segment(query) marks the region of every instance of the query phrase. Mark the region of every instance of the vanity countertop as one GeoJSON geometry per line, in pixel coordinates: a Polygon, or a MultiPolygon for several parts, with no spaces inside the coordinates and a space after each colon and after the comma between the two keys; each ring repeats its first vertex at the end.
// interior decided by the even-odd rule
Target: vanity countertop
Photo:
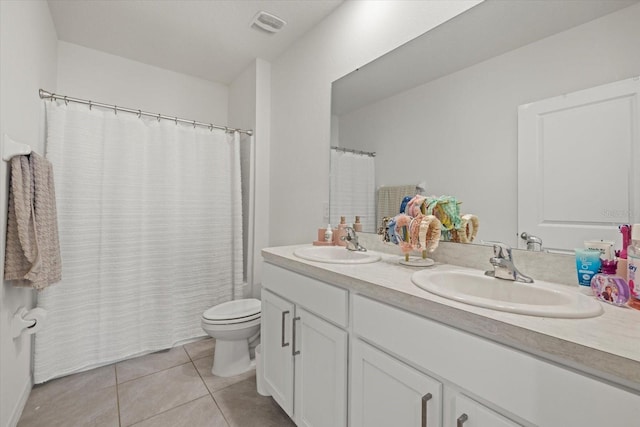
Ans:
{"type": "MultiPolygon", "coordinates": [[[[600,317],[581,319],[562,319],[531,316],[498,311],[469,305],[444,298],[420,289],[411,282],[411,275],[419,269],[398,264],[400,256],[380,253],[382,260],[376,263],[347,265],[314,262],[301,259],[292,254],[295,249],[306,245],[297,245],[262,249],[264,260],[272,264],[324,281],[454,327],[524,351],[557,363],[598,377],[640,392],[640,311],[612,306],[601,302],[604,312],[600,317]]],[[[437,263],[430,269],[443,270],[470,270],[463,267],[437,263]]],[[[550,284],[560,290],[579,292],[576,288],[550,284]]]]}

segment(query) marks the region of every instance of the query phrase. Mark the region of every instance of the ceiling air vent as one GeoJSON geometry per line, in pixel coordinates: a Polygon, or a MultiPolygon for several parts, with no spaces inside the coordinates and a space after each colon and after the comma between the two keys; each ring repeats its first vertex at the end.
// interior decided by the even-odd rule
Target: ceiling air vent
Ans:
{"type": "Polygon", "coordinates": [[[266,12],[260,10],[254,17],[251,23],[252,28],[261,30],[265,31],[269,33],[276,33],[282,29],[286,25],[286,21],[276,16],[266,12]]]}

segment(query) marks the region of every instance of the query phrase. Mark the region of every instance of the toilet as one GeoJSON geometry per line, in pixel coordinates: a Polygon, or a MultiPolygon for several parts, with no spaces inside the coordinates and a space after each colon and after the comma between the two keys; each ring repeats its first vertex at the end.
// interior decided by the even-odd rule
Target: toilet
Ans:
{"type": "Polygon", "coordinates": [[[227,377],[240,374],[253,368],[253,364],[250,358],[249,347],[249,338],[256,336],[260,332],[261,312],[261,300],[251,298],[231,301],[217,305],[205,311],[202,316],[201,321],[202,328],[207,334],[216,339],[214,354],[214,360],[211,372],[216,376],[227,377]]]}

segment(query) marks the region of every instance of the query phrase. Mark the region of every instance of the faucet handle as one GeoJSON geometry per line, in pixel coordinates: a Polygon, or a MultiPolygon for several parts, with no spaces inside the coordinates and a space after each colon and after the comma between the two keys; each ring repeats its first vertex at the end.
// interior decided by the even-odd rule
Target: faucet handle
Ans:
{"type": "Polygon", "coordinates": [[[522,232],[520,235],[520,238],[526,241],[527,246],[527,250],[534,251],[542,251],[542,239],[537,236],[531,234],[526,232],[522,232]]]}
{"type": "Polygon", "coordinates": [[[512,248],[507,244],[501,242],[491,241],[486,242],[493,245],[493,248],[495,257],[510,260],[512,260],[512,248]]]}
{"type": "Polygon", "coordinates": [[[346,232],[346,235],[342,237],[342,240],[350,241],[357,238],[357,235],[354,228],[350,226],[347,226],[344,228],[346,232]]]}

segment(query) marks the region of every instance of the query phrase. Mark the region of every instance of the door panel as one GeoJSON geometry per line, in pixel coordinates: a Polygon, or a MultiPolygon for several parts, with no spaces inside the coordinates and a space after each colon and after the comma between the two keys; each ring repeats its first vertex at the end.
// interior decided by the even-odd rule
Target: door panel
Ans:
{"type": "Polygon", "coordinates": [[[272,396],[289,416],[293,418],[294,369],[293,362],[291,324],[294,314],[294,305],[263,288],[262,293],[262,314],[261,337],[263,368],[265,383],[272,396]]]}
{"type": "Polygon", "coordinates": [[[298,426],[315,427],[336,427],[347,426],[347,332],[298,307],[296,325],[296,346],[295,350],[301,352],[295,356],[295,385],[296,389],[295,406],[295,419],[298,426]]]}
{"type": "Polygon", "coordinates": [[[439,382],[365,343],[359,340],[354,343],[352,350],[351,423],[352,427],[416,427],[420,426],[437,427],[442,423],[442,386],[439,382]]]}
{"type": "MultiPolygon", "coordinates": [[[[640,222],[640,115],[638,104],[640,92],[640,79],[634,78],[528,104],[519,107],[518,152],[518,233],[527,232],[542,238],[544,247],[552,249],[570,249],[583,246],[583,241],[594,239],[619,240],[617,224],[640,222]]],[[[520,248],[526,248],[525,242],[519,239],[520,248]]]]}

